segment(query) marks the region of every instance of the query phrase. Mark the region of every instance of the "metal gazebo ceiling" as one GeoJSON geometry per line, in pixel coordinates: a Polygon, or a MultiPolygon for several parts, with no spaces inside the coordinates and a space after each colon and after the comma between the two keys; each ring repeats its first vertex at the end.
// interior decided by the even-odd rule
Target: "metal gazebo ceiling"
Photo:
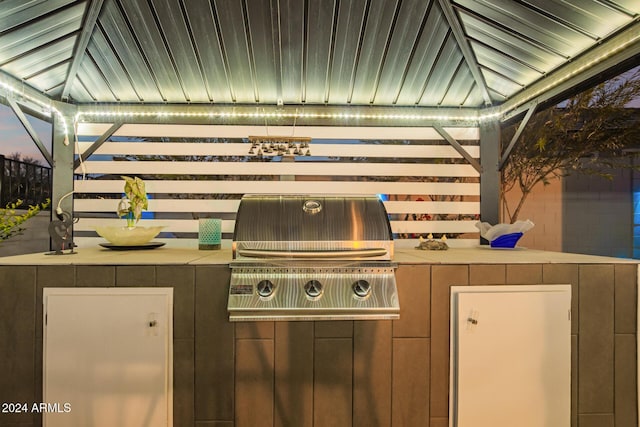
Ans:
{"type": "Polygon", "coordinates": [[[640,1],[634,0],[355,0],[5,0],[0,2],[0,71],[54,99],[80,104],[109,103],[233,104],[242,105],[353,105],[476,108],[501,104],[561,68],[620,33],[640,33],[640,1]]]}

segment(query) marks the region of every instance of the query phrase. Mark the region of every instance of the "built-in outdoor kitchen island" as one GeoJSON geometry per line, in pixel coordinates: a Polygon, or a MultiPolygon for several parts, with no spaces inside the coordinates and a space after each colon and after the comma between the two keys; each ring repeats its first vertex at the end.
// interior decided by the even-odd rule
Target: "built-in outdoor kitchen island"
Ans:
{"type": "MultiPolygon", "coordinates": [[[[97,247],[79,249],[76,255],[57,256],[37,254],[0,258],[0,362],[5,372],[0,376],[0,401],[37,402],[42,401],[42,290],[53,287],[173,287],[173,417],[175,426],[448,426],[449,404],[449,311],[451,286],[553,284],[571,284],[571,425],[594,426],[637,426],[636,355],[636,310],[638,267],[636,261],[522,249],[494,250],[483,247],[442,251],[396,249],[394,258],[401,311],[399,320],[255,322],[229,322],[227,311],[231,250],[207,251],[169,246],[147,251],[113,251],[97,247]]],[[[0,425],[39,425],[40,413],[4,414],[0,414],[0,425]]]]}
{"type": "MultiPolygon", "coordinates": [[[[0,427],[376,427],[638,427],[638,260],[482,246],[476,223],[506,224],[505,173],[539,113],[640,64],[640,5],[632,0],[564,1],[445,0],[431,1],[241,1],[115,0],[0,2],[0,95],[50,168],[50,248],[58,252],[0,257],[0,427]],[[251,195],[367,197],[383,205],[385,235],[364,233],[370,209],[334,211],[312,239],[296,217],[266,214],[262,207],[245,221],[270,238],[237,237],[241,198],[251,195]],[[158,242],[105,245],[103,229],[129,230],[156,227],[158,242]],[[328,307],[322,319],[307,317],[307,309],[330,297],[370,318],[351,317],[339,303],[328,307]],[[256,313],[254,307],[277,306],[280,298],[299,301],[294,315],[288,306],[256,313]],[[202,240],[204,222],[215,223],[215,242],[202,240]],[[434,243],[435,250],[418,250],[425,238],[434,243]],[[327,290],[336,282],[346,285],[338,295],[327,290]],[[351,228],[338,229],[342,220],[352,220],[351,228]]],[[[634,215],[603,197],[610,217],[576,223],[588,233],[634,215]]],[[[544,219],[556,226],[575,219],[557,203],[544,219]]],[[[560,246],[563,230],[547,231],[540,237],[560,246]]],[[[321,212],[315,199],[302,204],[309,216],[321,212]]],[[[597,233],[607,243],[618,240],[614,233],[597,233]]],[[[542,153],[547,138],[533,139],[542,153]]],[[[28,177],[15,187],[31,188],[28,177]]],[[[586,157],[605,158],[594,149],[586,157]]]]}

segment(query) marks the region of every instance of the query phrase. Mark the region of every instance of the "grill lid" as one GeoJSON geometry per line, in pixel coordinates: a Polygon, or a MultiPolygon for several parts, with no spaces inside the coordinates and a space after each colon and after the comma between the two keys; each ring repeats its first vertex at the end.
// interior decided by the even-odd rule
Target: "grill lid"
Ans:
{"type": "Polygon", "coordinates": [[[252,258],[342,258],[377,257],[390,260],[393,255],[393,238],[387,214],[382,202],[376,196],[346,196],[290,195],[245,195],[242,199],[237,214],[233,242],[233,259],[252,258]]]}

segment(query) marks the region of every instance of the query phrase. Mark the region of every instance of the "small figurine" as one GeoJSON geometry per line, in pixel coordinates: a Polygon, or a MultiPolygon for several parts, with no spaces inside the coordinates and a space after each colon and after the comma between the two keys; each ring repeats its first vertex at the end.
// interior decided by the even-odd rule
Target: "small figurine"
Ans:
{"type": "Polygon", "coordinates": [[[430,233],[428,238],[430,239],[426,240],[420,236],[419,239],[420,242],[416,249],[425,250],[448,250],[448,245],[442,240],[446,240],[446,236],[441,240],[436,240],[432,239],[432,235],[430,233]]]}
{"type": "Polygon", "coordinates": [[[72,240],[72,229],[74,221],[70,214],[64,211],[57,215],[59,220],[54,220],[49,224],[48,229],[52,241],[52,245],[55,252],[49,254],[62,255],[65,248],[70,250],[69,254],[75,254],[74,250],[75,244],[72,240]]]}

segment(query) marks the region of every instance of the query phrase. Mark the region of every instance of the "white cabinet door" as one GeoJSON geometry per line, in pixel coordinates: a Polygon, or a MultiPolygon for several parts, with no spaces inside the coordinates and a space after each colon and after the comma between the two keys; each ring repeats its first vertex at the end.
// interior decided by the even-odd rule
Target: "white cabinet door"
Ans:
{"type": "Polygon", "coordinates": [[[514,286],[452,287],[451,350],[451,395],[450,426],[457,427],[570,427],[571,363],[570,325],[571,289],[569,285],[538,285],[534,286],[514,286]]]}
{"type": "Polygon", "coordinates": [[[44,288],[43,379],[43,402],[50,405],[43,412],[43,425],[47,427],[114,427],[172,426],[172,288],[70,288],[66,289],[44,288]]]}

